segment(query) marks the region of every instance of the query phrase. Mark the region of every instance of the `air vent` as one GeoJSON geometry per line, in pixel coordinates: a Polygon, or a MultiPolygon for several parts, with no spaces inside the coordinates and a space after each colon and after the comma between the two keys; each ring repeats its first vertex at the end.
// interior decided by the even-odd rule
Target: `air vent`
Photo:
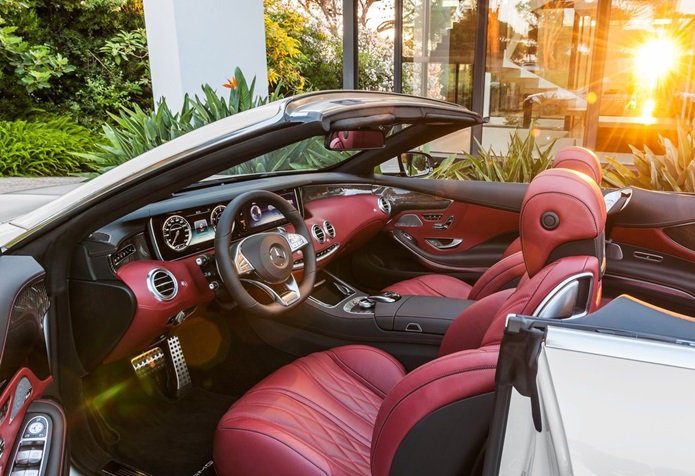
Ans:
{"type": "Polygon", "coordinates": [[[378,199],[378,206],[380,210],[384,213],[388,215],[390,215],[391,211],[391,203],[385,197],[381,196],[378,199]]]}
{"type": "Polygon", "coordinates": [[[314,238],[319,244],[323,244],[326,240],[326,236],[324,230],[320,227],[318,225],[314,224],[311,229],[311,232],[314,238]]]}
{"type": "Polygon", "coordinates": [[[323,226],[327,236],[332,239],[336,237],[336,232],[334,227],[331,222],[327,221],[323,222],[323,226]]]}
{"type": "Polygon", "coordinates": [[[174,276],[170,271],[160,268],[151,270],[147,277],[147,285],[149,290],[156,299],[160,301],[170,301],[177,295],[178,285],[174,276]]]}

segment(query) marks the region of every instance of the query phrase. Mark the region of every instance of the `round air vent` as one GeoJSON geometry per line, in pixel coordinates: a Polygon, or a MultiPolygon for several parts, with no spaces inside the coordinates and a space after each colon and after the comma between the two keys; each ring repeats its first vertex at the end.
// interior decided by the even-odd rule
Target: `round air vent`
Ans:
{"type": "Polygon", "coordinates": [[[319,226],[315,224],[314,224],[311,229],[312,236],[313,236],[316,241],[320,244],[321,244],[325,243],[326,239],[326,235],[323,229],[319,226]]]}
{"type": "Polygon", "coordinates": [[[156,299],[160,301],[170,301],[177,295],[178,289],[178,285],[174,275],[168,270],[161,268],[155,268],[148,273],[147,280],[147,285],[149,290],[156,299]]]}
{"type": "Polygon", "coordinates": [[[391,211],[391,203],[385,197],[381,196],[378,199],[378,206],[380,210],[384,213],[388,215],[390,215],[391,211]]]}
{"type": "Polygon", "coordinates": [[[336,236],[336,232],[334,227],[332,223],[326,220],[323,224],[324,229],[326,234],[329,238],[334,239],[336,236]]]}

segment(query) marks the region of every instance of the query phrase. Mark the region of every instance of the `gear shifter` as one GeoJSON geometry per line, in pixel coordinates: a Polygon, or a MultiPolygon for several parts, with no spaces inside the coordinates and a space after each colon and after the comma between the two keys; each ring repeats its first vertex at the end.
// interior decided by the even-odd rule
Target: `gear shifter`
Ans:
{"type": "Polygon", "coordinates": [[[375,295],[371,295],[362,299],[358,301],[358,306],[363,309],[369,310],[374,308],[377,302],[388,303],[392,303],[396,302],[401,299],[401,295],[395,292],[387,291],[380,294],[375,295]]]}
{"type": "Polygon", "coordinates": [[[375,295],[371,295],[366,298],[376,302],[391,303],[395,302],[401,299],[401,295],[398,293],[390,291],[387,291],[380,294],[375,295]]]}

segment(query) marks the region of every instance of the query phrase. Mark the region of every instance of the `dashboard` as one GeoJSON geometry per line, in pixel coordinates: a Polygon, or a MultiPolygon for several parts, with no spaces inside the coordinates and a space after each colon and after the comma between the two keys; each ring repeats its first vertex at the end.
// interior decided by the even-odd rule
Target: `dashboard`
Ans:
{"type": "MultiPolygon", "coordinates": [[[[244,192],[261,189],[269,190],[281,196],[302,214],[311,236],[319,269],[346,252],[358,249],[384,229],[400,199],[396,190],[368,184],[321,183],[293,177],[277,178],[272,180],[274,187],[263,185],[261,180],[184,191],[169,198],[146,206],[96,231],[82,243],[72,268],[70,289],[74,332],[81,336],[77,351],[84,367],[88,369],[129,356],[158,342],[192,314],[224,295],[224,284],[218,276],[214,258],[214,242],[216,229],[228,203],[244,192]],[[102,324],[109,328],[109,332],[93,334],[93,315],[100,315],[102,324]]],[[[295,231],[279,211],[264,201],[250,201],[242,206],[234,220],[232,240],[241,240],[250,235],[281,227],[295,231]]],[[[294,270],[300,274],[303,265],[303,255],[299,252],[294,255],[294,270]]]]}

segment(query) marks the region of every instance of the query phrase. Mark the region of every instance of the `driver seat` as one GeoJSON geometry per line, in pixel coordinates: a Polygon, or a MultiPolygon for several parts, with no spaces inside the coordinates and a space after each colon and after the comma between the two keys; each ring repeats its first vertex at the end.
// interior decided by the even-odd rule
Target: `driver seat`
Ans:
{"type": "Polygon", "coordinates": [[[214,440],[214,465],[217,475],[307,475],[470,474],[481,470],[483,449],[493,411],[495,370],[506,318],[509,313],[541,315],[548,312],[563,317],[594,310],[600,298],[600,280],[603,261],[603,236],[606,208],[597,184],[584,175],[571,170],[545,170],[530,184],[520,214],[521,243],[527,271],[518,287],[488,296],[467,308],[452,324],[443,339],[438,358],[406,374],[404,367],[392,356],[379,349],[363,345],[350,345],[308,355],[274,372],[239,399],[219,421],[214,440]],[[583,280],[583,292],[568,300],[568,283],[583,280]]]}

